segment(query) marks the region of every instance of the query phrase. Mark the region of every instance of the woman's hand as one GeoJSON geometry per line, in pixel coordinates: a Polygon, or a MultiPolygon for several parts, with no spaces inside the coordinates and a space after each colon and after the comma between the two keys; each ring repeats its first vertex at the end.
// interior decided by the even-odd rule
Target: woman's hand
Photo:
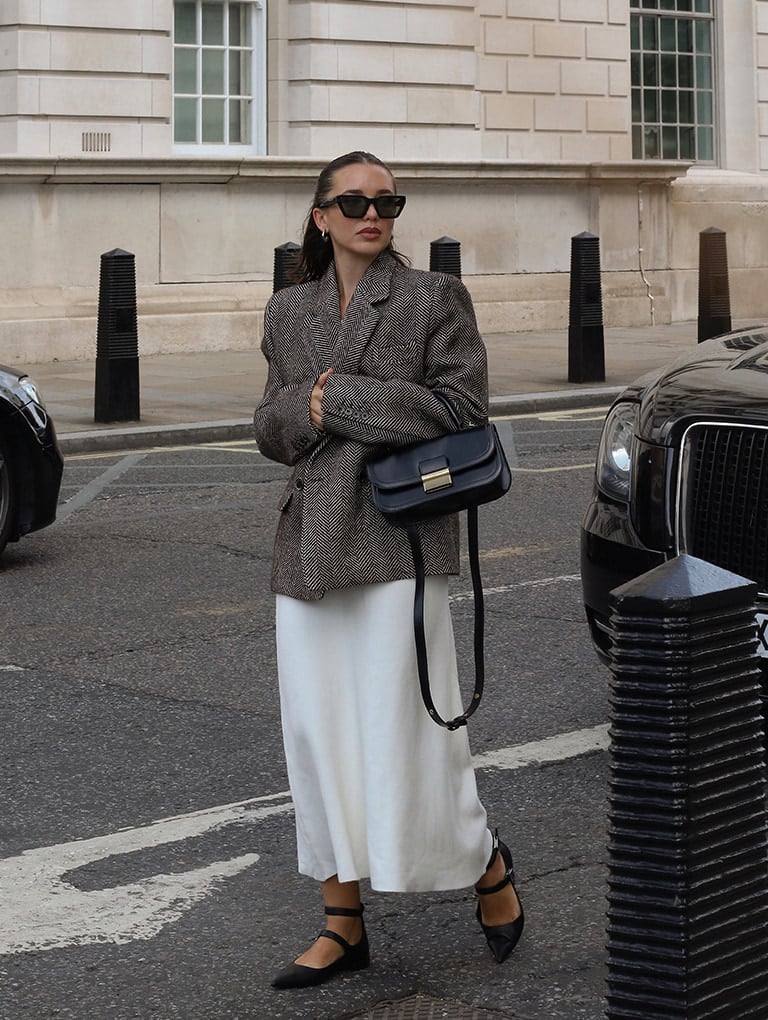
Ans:
{"type": "Polygon", "coordinates": [[[318,378],[311,392],[310,403],[310,418],[312,423],[318,430],[322,430],[322,423],[323,419],[322,408],[322,402],[324,387],[328,378],[333,371],[332,367],[321,374],[318,378]]]}

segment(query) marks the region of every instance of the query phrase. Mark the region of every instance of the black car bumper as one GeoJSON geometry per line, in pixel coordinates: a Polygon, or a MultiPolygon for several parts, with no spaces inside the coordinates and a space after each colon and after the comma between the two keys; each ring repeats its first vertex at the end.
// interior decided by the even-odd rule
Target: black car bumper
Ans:
{"type": "Polygon", "coordinates": [[[14,529],[10,537],[13,542],[28,533],[45,527],[55,520],[63,471],[63,458],[57,440],[53,422],[41,408],[35,406],[34,411],[25,406],[7,420],[7,425],[13,432],[15,440],[11,445],[12,467],[17,483],[18,502],[14,529]]]}
{"type": "Polygon", "coordinates": [[[640,542],[629,520],[626,507],[609,502],[596,493],[587,508],[581,530],[581,573],[584,603],[592,640],[599,655],[606,660],[609,646],[610,591],[664,562],[665,554],[661,551],[649,549],[640,542]]]}

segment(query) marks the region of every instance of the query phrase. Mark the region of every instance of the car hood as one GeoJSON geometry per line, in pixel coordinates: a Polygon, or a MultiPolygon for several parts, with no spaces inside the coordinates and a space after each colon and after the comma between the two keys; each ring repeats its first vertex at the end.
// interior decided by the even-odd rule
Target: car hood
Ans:
{"type": "Polygon", "coordinates": [[[4,374],[15,378],[16,379],[22,378],[26,373],[18,371],[18,370],[2,364],[0,364],[0,374],[4,374]]]}
{"type": "Polygon", "coordinates": [[[768,327],[754,327],[700,343],[693,350],[667,365],[661,371],[646,375],[627,388],[623,396],[641,400],[638,432],[642,438],[655,443],[667,443],[671,432],[694,421],[708,419],[768,423],[768,327]]]}

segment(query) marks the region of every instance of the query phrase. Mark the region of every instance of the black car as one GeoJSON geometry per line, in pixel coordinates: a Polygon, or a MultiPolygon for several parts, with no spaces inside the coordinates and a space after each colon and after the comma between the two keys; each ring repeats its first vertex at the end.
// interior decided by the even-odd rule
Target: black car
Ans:
{"type": "Polygon", "coordinates": [[[0,365],[0,553],[9,541],[17,541],[21,536],[51,524],[55,519],[63,468],[63,460],[56,438],[54,425],[46,411],[40,394],[33,380],[25,373],[0,365]]]}
{"type": "Polygon", "coordinates": [[[608,650],[609,591],[679,553],[687,553],[757,582],[759,593],[758,616],[759,654],[768,656],[768,327],[751,327],[692,346],[691,351],[663,369],[640,378],[615,400],[605,420],[597,458],[593,494],[582,524],[581,565],[584,601],[594,645],[605,660],[608,650]]]}

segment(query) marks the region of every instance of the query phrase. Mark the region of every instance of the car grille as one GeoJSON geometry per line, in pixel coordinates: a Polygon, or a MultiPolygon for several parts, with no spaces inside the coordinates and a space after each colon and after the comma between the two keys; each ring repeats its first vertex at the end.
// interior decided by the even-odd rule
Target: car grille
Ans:
{"type": "Polygon", "coordinates": [[[768,429],[730,424],[702,423],[688,428],[683,439],[681,470],[678,492],[678,549],[755,581],[761,594],[768,594],[768,429]]]}

